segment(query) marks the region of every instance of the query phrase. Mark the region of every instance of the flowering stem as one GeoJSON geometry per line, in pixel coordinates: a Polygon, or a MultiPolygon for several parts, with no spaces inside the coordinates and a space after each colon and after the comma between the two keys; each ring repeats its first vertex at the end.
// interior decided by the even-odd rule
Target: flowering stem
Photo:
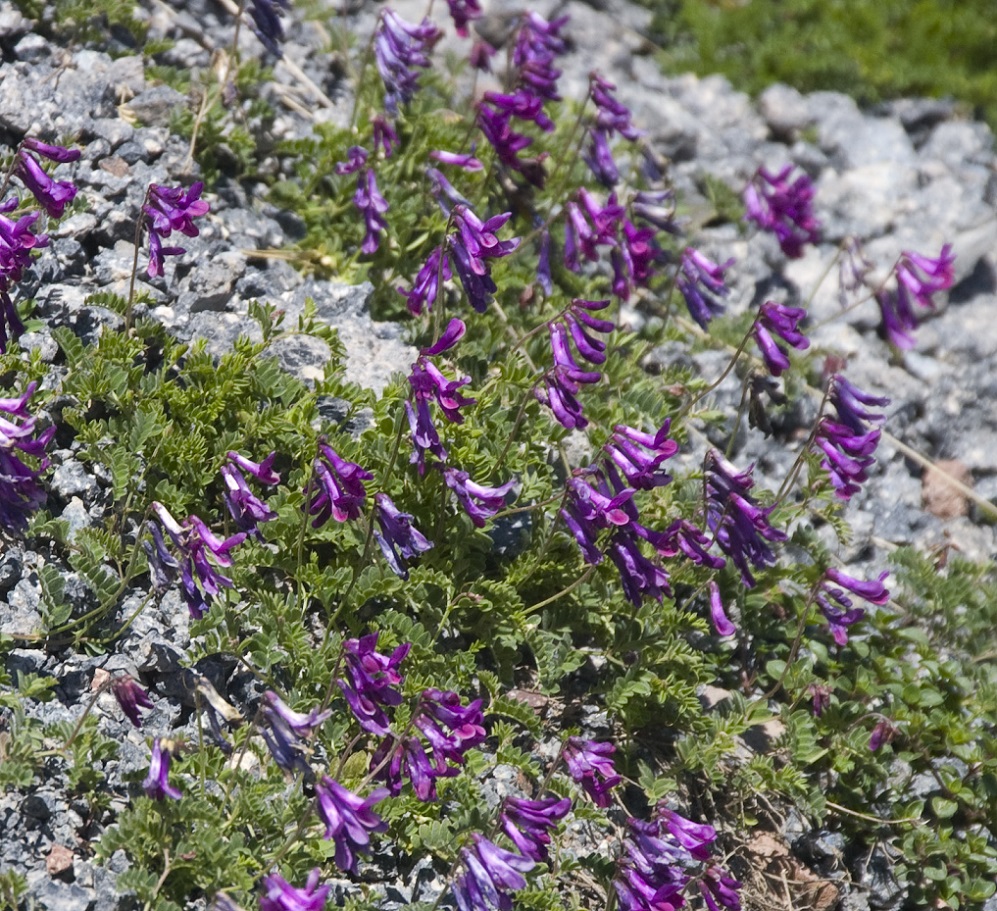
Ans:
{"type": "Polygon", "coordinates": [[[753,336],[753,323],[736,349],[730,361],[718,378],[683,407],[677,414],[674,420],[678,421],[687,416],[693,407],[720,385],[733,370],[740,356],[744,351],[747,344],[753,336]]]}
{"type": "Polygon", "coordinates": [[[558,600],[568,594],[588,580],[594,570],[594,566],[588,566],[580,577],[575,580],[562,590],[547,598],[530,606],[523,611],[524,616],[532,615],[544,607],[558,600]]]}
{"type": "Polygon", "coordinates": [[[148,200],[148,188],[147,190],[136,223],[134,238],[134,250],[128,295],[125,314],[125,331],[129,332],[132,328],[134,296],[140,246],[141,242],[143,222],[143,209],[148,200]]]}

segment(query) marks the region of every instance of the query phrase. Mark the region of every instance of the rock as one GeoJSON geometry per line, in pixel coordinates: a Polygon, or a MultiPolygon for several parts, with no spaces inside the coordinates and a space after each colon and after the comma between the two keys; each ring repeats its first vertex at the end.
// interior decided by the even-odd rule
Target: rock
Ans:
{"type": "Polygon", "coordinates": [[[157,85],[142,91],[120,108],[123,114],[143,126],[168,126],[174,111],[186,105],[187,98],[169,86],[157,85]]]}
{"type": "Polygon", "coordinates": [[[775,84],[766,89],[758,98],[759,110],[774,138],[784,142],[790,143],[796,140],[802,131],[813,123],[813,116],[806,100],[798,90],[782,84],[775,84]]]}
{"type": "Polygon", "coordinates": [[[946,520],[969,514],[969,499],[951,482],[954,481],[966,487],[972,487],[972,475],[968,467],[958,460],[940,460],[931,468],[926,469],[922,481],[922,493],[924,509],[941,519],[946,520]]]}
{"type": "Polygon", "coordinates": [[[46,869],[52,878],[72,879],[74,858],[73,850],[61,844],[53,844],[46,858],[46,869]]]}

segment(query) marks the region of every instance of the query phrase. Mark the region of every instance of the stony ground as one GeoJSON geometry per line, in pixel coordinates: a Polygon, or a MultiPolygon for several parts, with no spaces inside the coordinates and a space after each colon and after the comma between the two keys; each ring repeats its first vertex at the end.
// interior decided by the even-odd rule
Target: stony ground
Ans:
{"type": "MultiPolygon", "coordinates": [[[[740,188],[759,165],[797,164],[814,178],[825,243],[782,270],[777,248],[748,247],[734,225],[702,226],[705,251],[737,257],[734,311],[756,304],[779,284],[791,301],[809,300],[816,344],[853,362],[850,376],[858,385],[893,399],[875,473],[849,512],[858,544],[847,559],[876,566],[893,546],[952,547],[975,559],[991,559],[995,552],[993,499],[997,498],[997,165],[991,132],[948,102],[910,99],[863,112],[847,97],[824,92],[806,96],[775,85],[754,102],[721,79],[662,76],[641,33],[650,15],[636,6],[610,0],[604,4],[539,4],[539,12],[571,15],[564,94],[581,94],[591,68],[608,75],[656,150],[673,161],[676,183],[693,218],[707,210],[708,176],[740,188]],[[915,349],[897,357],[876,334],[878,315],[874,303],[841,316],[833,281],[815,289],[840,240],[852,233],[870,239],[866,251],[884,273],[902,248],[936,255],[943,242],[954,245],[958,281],[945,304],[923,321],[915,349]]],[[[149,79],[139,56],[52,45],[6,0],[0,0],[0,146],[13,147],[26,133],[77,137],[84,159],[70,167],[87,209],[60,224],[33,277],[42,327],[21,340],[52,365],[58,350],[49,330],[67,325],[85,341],[120,324],[120,316],[83,301],[96,290],[127,292],[135,217],[148,182],[177,183],[195,172],[186,141],[169,133],[170,112],[187,99],[149,79]]],[[[183,338],[204,337],[218,353],[248,326],[246,307],[252,299],[272,301],[294,317],[309,296],[346,345],[351,378],[379,389],[396,365],[413,359],[401,326],[373,321],[367,309],[370,288],[302,278],[287,262],[251,252],[279,248],[300,234],[298,220],[267,205],[262,184],[223,180],[206,189],[212,210],[183,263],[147,288],[156,302],[151,313],[183,338]]],[[[61,795],[57,782],[0,797],[0,867],[26,873],[37,906],[66,911],[128,907],[114,887],[115,863],[105,870],[91,861],[91,847],[129,793],[122,776],[146,767],[148,744],[112,710],[109,695],[98,702],[102,730],[121,741],[120,757],[101,769],[116,796],[105,818],[95,819],[61,795]]],[[[45,722],[76,719],[90,698],[95,675],[123,668],[160,681],[155,719],[167,727],[187,717],[190,694],[177,670],[189,633],[169,605],[143,614],[115,655],[96,658],[32,648],[27,638],[6,656],[7,668],[56,676],[58,700],[36,707],[45,722]]],[[[314,123],[347,117],[350,101],[335,54],[326,53],[323,27],[292,17],[286,63],[276,64],[274,141],[306,133],[314,123]]],[[[231,42],[231,12],[207,0],[142,6],[152,36],[176,39],[168,61],[187,67],[209,67],[212,50],[231,42]]],[[[0,627],[7,635],[27,637],[40,625],[38,570],[47,557],[14,544],[0,556],[0,627]]],[[[54,452],[50,504],[77,529],[100,517],[107,478],[90,474],[68,448],[54,452]]],[[[280,355],[286,368],[308,379],[320,372],[329,352],[318,339],[302,338],[286,344],[280,355]]],[[[889,885],[871,867],[847,907],[893,907],[889,885]]],[[[754,451],[746,440],[734,442],[738,461],[758,460],[761,474],[784,471],[768,451],[754,451]]],[[[491,3],[482,28],[498,35],[511,5],[491,3]]],[[[716,376],[726,356],[707,352],[693,359],[704,376],[716,376]]],[[[366,5],[348,20],[364,36],[374,20],[366,5]]],[[[412,20],[421,16],[423,4],[407,0],[393,5],[412,20]]],[[[259,53],[254,37],[243,31],[246,53],[259,53]]],[[[68,576],[68,591],[86,597],[78,580],[68,576]]],[[[690,356],[663,348],[652,357],[690,356]]]]}

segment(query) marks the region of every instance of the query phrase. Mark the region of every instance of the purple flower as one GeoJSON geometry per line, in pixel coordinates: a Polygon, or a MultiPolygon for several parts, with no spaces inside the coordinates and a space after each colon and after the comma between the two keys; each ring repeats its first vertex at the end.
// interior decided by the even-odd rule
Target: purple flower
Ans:
{"type": "Polygon", "coordinates": [[[265,723],[261,728],[261,734],[270,752],[278,766],[290,774],[300,772],[304,775],[309,774],[310,768],[302,752],[302,739],[294,729],[285,721],[284,717],[270,706],[263,708],[263,718],[265,723]]]}
{"type": "Polygon", "coordinates": [[[374,38],[374,50],[377,67],[385,87],[385,107],[390,115],[397,115],[399,103],[408,103],[418,89],[419,70],[430,67],[429,53],[442,34],[427,18],[418,25],[407,22],[391,10],[387,9],[382,12],[380,26],[374,38]]]}
{"type": "Polygon", "coordinates": [[[513,65],[518,68],[518,82],[536,95],[549,100],[560,100],[556,84],[561,72],[553,64],[555,59],[566,51],[567,45],[559,33],[568,20],[567,15],[548,21],[538,14],[531,11],[523,16],[513,51],[513,65]]]}
{"type": "Polygon", "coordinates": [[[761,568],[775,563],[775,555],[767,542],[786,541],[786,534],[770,526],[769,516],[774,507],[759,507],[748,492],[754,485],[751,475],[751,468],[741,473],[715,450],[711,450],[707,457],[706,484],[706,514],[707,524],[721,548],[739,569],[743,583],[750,588],[756,583],[748,565],[761,568]]]}
{"type": "Polygon", "coordinates": [[[440,150],[429,151],[429,157],[442,163],[457,166],[468,172],[477,172],[483,170],[484,167],[481,161],[471,154],[461,154],[440,150]]]}
{"type": "Polygon", "coordinates": [[[632,125],[630,110],[613,96],[617,87],[595,72],[589,74],[589,94],[597,111],[596,122],[599,129],[608,133],[618,133],[630,141],[636,141],[642,134],[632,125]]]}
{"type": "Polygon", "coordinates": [[[299,889],[292,886],[278,874],[271,874],[263,878],[263,893],[260,898],[260,911],[323,911],[331,885],[318,886],[321,873],[319,868],[314,868],[310,874],[304,887],[299,889]]]}
{"type": "Polygon", "coordinates": [[[777,377],[790,366],[787,350],[775,341],[774,334],[797,350],[804,350],[809,347],[809,340],[798,330],[798,323],[807,316],[805,308],[792,307],[775,301],[767,301],[761,305],[753,330],[764,361],[771,374],[777,377]]]}
{"type": "Polygon", "coordinates": [[[416,402],[427,402],[434,399],[448,421],[459,424],[464,422],[459,408],[475,404],[476,400],[463,395],[459,390],[471,382],[471,378],[466,376],[458,380],[450,380],[425,356],[420,356],[413,366],[413,370],[409,377],[409,382],[416,402]]]}
{"type": "Polygon", "coordinates": [[[461,281],[470,302],[476,311],[483,313],[491,296],[497,289],[490,275],[490,270],[486,260],[508,256],[519,246],[520,238],[514,238],[504,241],[499,240],[496,233],[511,217],[511,211],[497,215],[483,222],[465,205],[456,205],[450,218],[456,230],[448,239],[449,249],[453,257],[454,267],[461,281]]]}
{"type": "Polygon", "coordinates": [[[883,572],[876,581],[860,581],[833,567],[827,570],[815,593],[814,599],[828,623],[836,643],[841,646],[846,645],[848,638],[848,627],[862,618],[865,612],[862,608],[855,607],[846,592],[855,595],[873,604],[880,605],[886,604],[890,596],[883,583],[889,572],[883,572]]]}
{"type": "Polygon", "coordinates": [[[700,892],[709,911],[718,911],[722,908],[732,911],[740,911],[741,907],[740,894],[741,883],[732,877],[715,864],[711,864],[704,872],[699,881],[700,892]]]}
{"type": "Polygon", "coordinates": [[[868,410],[872,406],[879,407],[889,404],[889,399],[871,396],[858,390],[838,374],[832,377],[828,399],[836,409],[838,420],[833,420],[826,415],[819,420],[813,443],[823,454],[822,467],[828,471],[837,497],[847,501],[860,490],[860,486],[868,477],[868,472],[875,461],[873,455],[880,439],[880,429],[868,425],[882,423],[884,415],[868,410]]]}
{"type": "Polygon", "coordinates": [[[446,468],[443,472],[446,485],[454,492],[461,505],[470,517],[474,525],[480,528],[505,505],[505,497],[515,484],[515,479],[511,480],[502,485],[492,488],[477,484],[469,479],[468,473],[454,468],[446,468]]]}
{"type": "Polygon", "coordinates": [[[933,259],[910,251],[903,251],[896,267],[897,287],[893,290],[882,288],[876,291],[875,296],[880,308],[883,321],[882,333],[891,344],[905,350],[914,347],[913,331],[917,326],[917,319],[913,306],[914,302],[925,308],[935,308],[931,296],[935,293],[950,288],[954,280],[952,265],[955,258],[951,253],[951,245],[945,245],[937,258],[933,259]]]}
{"type": "Polygon", "coordinates": [[[38,385],[32,381],[20,397],[0,399],[0,527],[10,532],[22,531],[27,526],[30,515],[46,503],[46,493],[40,483],[40,475],[49,465],[45,450],[57,430],[54,425],[39,434],[36,430],[36,419],[27,412],[27,403],[38,385]],[[32,468],[21,459],[18,451],[38,460],[38,468],[32,468]]]}
{"type": "Polygon", "coordinates": [[[447,0],[448,7],[455,26],[456,33],[461,37],[468,37],[468,32],[467,24],[472,20],[480,18],[482,12],[477,0],[447,0]]]}
{"type": "Polygon", "coordinates": [[[427,356],[436,356],[454,347],[466,333],[466,324],[458,318],[452,318],[440,338],[429,347],[420,349],[421,354],[427,356]]]}
{"type": "Polygon", "coordinates": [[[425,173],[432,183],[431,192],[439,205],[442,213],[449,217],[453,206],[458,204],[468,206],[471,202],[459,192],[440,171],[434,168],[427,168],[425,173]]]}
{"type": "Polygon", "coordinates": [[[415,406],[410,402],[405,402],[405,410],[409,422],[413,446],[413,452],[410,458],[410,462],[417,465],[419,476],[425,475],[427,453],[431,454],[440,463],[445,462],[448,456],[447,450],[443,445],[432,419],[428,398],[417,399],[415,406]]]}
{"type": "Polygon", "coordinates": [[[398,286],[397,291],[405,297],[409,311],[414,315],[421,315],[423,311],[430,312],[436,300],[439,288],[439,280],[449,281],[452,275],[448,257],[444,256],[442,245],[435,248],[419,271],[411,289],[407,291],[398,286]]]}
{"type": "Polygon", "coordinates": [[[379,634],[375,632],[358,639],[350,639],[343,643],[343,655],[348,681],[340,678],[337,682],[359,724],[364,730],[384,736],[388,734],[390,722],[382,707],[395,707],[401,703],[402,697],[398,689],[405,678],[396,670],[411,648],[410,643],[404,643],[396,648],[389,657],[375,651],[379,634]]]}
{"type": "Polygon", "coordinates": [[[815,716],[820,717],[829,706],[832,693],[832,689],[828,686],[820,684],[810,684],[807,689],[812,701],[812,711],[815,716]]]}
{"type": "Polygon", "coordinates": [[[386,788],[376,789],[364,800],[328,776],[323,776],[316,788],[319,815],[326,827],[324,838],[335,841],[335,861],[341,870],[357,873],[357,852],[369,853],[370,833],[386,831],[387,826],[373,811],[373,806],[390,794],[386,788]]]}
{"type": "Polygon", "coordinates": [[[333,169],[336,174],[341,176],[355,173],[361,169],[367,163],[368,153],[364,148],[359,146],[351,146],[347,152],[347,159],[342,162],[338,162],[333,169]]]}
{"type": "Polygon", "coordinates": [[[665,806],[658,806],[658,817],[666,832],[674,839],[694,858],[701,861],[705,861],[709,858],[712,845],[716,838],[716,832],[713,827],[705,824],[697,824],[665,806]]]}
{"type": "Polygon", "coordinates": [[[563,748],[563,756],[571,778],[580,785],[597,806],[605,808],[610,805],[610,790],[622,781],[622,776],[617,774],[611,757],[615,750],[613,744],[606,742],[587,741],[571,735],[563,748]]]}
{"type": "Polygon", "coordinates": [[[247,10],[254,23],[253,30],[258,38],[268,51],[278,58],[282,56],[282,50],[280,44],[286,39],[281,18],[283,14],[281,10],[290,10],[290,0],[251,0],[251,4],[247,10]]]}
{"type": "Polygon", "coordinates": [[[313,462],[313,480],[304,493],[311,498],[307,505],[308,513],[316,517],[311,524],[317,529],[332,517],[339,522],[360,518],[367,493],[363,483],[373,479],[373,475],[355,463],[344,460],[324,441],[319,443],[319,454],[313,462]]]}
{"type": "Polygon", "coordinates": [[[493,148],[501,164],[510,169],[523,174],[527,181],[539,188],[543,188],[545,180],[543,164],[544,156],[533,158],[521,158],[520,153],[533,143],[532,138],[517,132],[511,126],[511,112],[490,106],[485,100],[478,105],[476,122],[485,137],[493,148]]]}
{"type": "Polygon", "coordinates": [[[433,758],[433,777],[451,777],[457,774],[464,761],[464,753],[485,740],[480,698],[462,707],[458,693],[430,688],[424,690],[413,723],[429,742],[433,758]]]}
{"type": "MultiPolygon", "coordinates": [[[[543,377],[543,389],[539,386],[534,390],[537,399],[550,408],[558,422],[569,429],[586,427],[587,423],[576,397],[582,384],[594,384],[601,379],[601,372],[583,370],[576,362],[568,341],[568,330],[560,322],[551,322],[548,328],[550,336],[554,365],[543,377]]],[[[584,350],[594,351],[598,354],[597,345],[584,350]]]]}
{"type": "Polygon", "coordinates": [[[606,552],[618,569],[625,594],[630,602],[636,607],[640,606],[645,596],[651,596],[660,603],[664,596],[671,593],[668,573],[660,566],[648,559],[641,551],[636,527],[628,532],[617,532],[610,539],[606,552]]]}
{"type": "Polygon", "coordinates": [[[142,784],[143,790],[148,797],[154,800],[161,800],[167,797],[178,800],[182,795],[180,790],[170,784],[168,779],[169,775],[171,756],[169,748],[163,749],[164,742],[160,737],[153,740],[152,755],[148,774],[142,784]]]}
{"type": "Polygon", "coordinates": [[[525,887],[526,880],[523,874],[531,871],[536,864],[533,860],[502,848],[476,833],[472,833],[473,847],[461,849],[461,856],[467,869],[453,884],[453,895],[459,911],[488,911],[494,909],[509,911],[512,907],[512,901],[508,893],[525,887]]]}
{"type": "Polygon", "coordinates": [[[497,110],[523,121],[533,123],[545,132],[552,132],[555,127],[554,123],[544,111],[544,100],[526,89],[521,88],[512,93],[485,92],[483,100],[497,110]]]}
{"type": "Polygon", "coordinates": [[[899,730],[889,719],[881,718],[874,727],[870,737],[868,747],[870,751],[876,751],[885,744],[891,742],[895,737],[899,730]]]}
{"type": "Polygon", "coordinates": [[[624,852],[619,862],[620,872],[613,882],[621,911],[673,911],[684,906],[682,894],[690,879],[686,868],[690,859],[672,840],[662,836],[658,822],[645,822],[630,817],[627,821],[629,832],[623,844],[624,852]]]}
{"type": "Polygon", "coordinates": [[[388,735],[382,742],[372,755],[370,766],[373,776],[385,783],[392,796],[397,795],[402,790],[403,778],[407,777],[411,783],[417,799],[423,802],[436,801],[435,773],[419,737],[396,738],[388,735]]]}
{"type": "Polygon", "coordinates": [[[680,552],[697,565],[703,565],[716,569],[723,568],[726,559],[707,553],[713,542],[704,532],[687,520],[679,519],[666,529],[654,543],[659,552],[665,557],[674,557],[680,552]]]}
{"type": "Polygon", "coordinates": [[[468,59],[469,65],[474,69],[484,72],[491,72],[491,59],[497,52],[493,46],[483,39],[477,39],[472,46],[468,59]]]}
{"type": "Polygon", "coordinates": [[[186,191],[181,187],[167,187],[150,183],[143,208],[147,218],[150,246],[150,258],[147,272],[151,278],[162,274],[162,256],[179,255],[187,251],[181,247],[164,247],[161,242],[175,230],[189,237],[198,236],[199,232],[192,219],[208,213],[209,205],[200,198],[203,187],[203,182],[196,182],[186,191]]]}
{"type": "Polygon", "coordinates": [[[667,233],[676,234],[679,230],[675,220],[675,213],[674,192],[668,189],[663,190],[644,190],[635,194],[630,206],[631,212],[634,217],[642,220],[657,229],[667,233]]]}
{"type": "Polygon", "coordinates": [[[724,306],[722,300],[730,292],[725,283],[724,272],[734,264],[734,258],[729,259],[722,264],[715,263],[691,247],[686,247],[682,255],[680,267],[676,280],[676,284],[685,300],[691,316],[704,331],[712,319],[724,313],[724,306]]]}
{"type": "Polygon", "coordinates": [[[276,456],[274,451],[261,463],[256,463],[230,450],[226,457],[236,464],[222,466],[221,472],[226,489],[223,496],[226,505],[238,529],[262,539],[258,527],[258,523],[274,519],[277,515],[251,491],[245,478],[237,468],[241,469],[262,483],[273,485],[279,483],[280,479],[271,467],[276,456]]]}
{"type": "Polygon", "coordinates": [[[616,233],[624,214],[622,206],[618,205],[615,194],[611,194],[605,206],[600,207],[596,198],[583,187],[578,192],[578,202],[569,202],[566,207],[564,262],[567,267],[575,271],[580,270],[579,252],[588,260],[594,262],[599,259],[598,246],[617,246],[616,233]]]}
{"type": "Polygon", "coordinates": [[[619,181],[619,172],[610,149],[607,134],[602,130],[597,128],[589,131],[589,142],[582,155],[584,161],[589,167],[597,181],[605,187],[611,190],[619,181]]]}
{"type": "Polygon", "coordinates": [[[161,582],[171,583],[179,573],[185,600],[192,617],[199,620],[209,608],[211,599],[217,595],[222,587],[232,587],[232,580],[222,574],[217,567],[230,567],[233,563],[228,551],[245,539],[245,532],[221,539],[214,535],[201,519],[194,515],[189,516],[183,525],[177,522],[162,504],[153,501],[152,508],[173,544],[175,553],[171,554],[167,551],[161,532],[154,523],[148,523],[155,543],[154,549],[144,542],[154,580],[159,588],[161,582]]]}
{"type": "MultiPolygon", "coordinates": [[[[0,290],[5,296],[11,284],[20,280],[24,269],[30,266],[32,260],[31,251],[48,245],[49,240],[48,235],[34,233],[33,228],[40,216],[40,212],[33,212],[23,215],[15,221],[7,218],[2,213],[11,211],[18,203],[17,197],[11,197],[0,209],[0,290]]],[[[7,297],[5,308],[13,309],[7,297]]]]}
{"type": "Polygon", "coordinates": [[[269,690],[263,695],[268,704],[266,711],[281,718],[284,723],[299,737],[306,737],[311,735],[316,728],[332,715],[331,710],[320,711],[317,707],[306,714],[291,710],[280,698],[275,692],[269,690]]]}
{"type": "Polygon", "coordinates": [[[399,143],[399,138],[391,123],[382,115],[376,114],[371,118],[372,130],[372,146],[375,151],[380,147],[383,152],[385,158],[390,158],[394,149],[399,143]]]}
{"type": "Polygon", "coordinates": [[[39,162],[22,147],[17,154],[14,173],[34,197],[51,218],[61,218],[67,205],[71,203],[76,196],[77,188],[71,181],[55,181],[44,171],[39,162]]]}
{"type": "Polygon", "coordinates": [[[412,559],[433,547],[433,543],[414,527],[411,515],[401,512],[386,494],[380,492],[375,496],[376,506],[376,518],[380,530],[374,530],[374,537],[390,567],[400,578],[407,579],[409,575],[402,558],[412,559]]]}
{"type": "Polygon", "coordinates": [[[522,855],[534,861],[541,862],[548,860],[548,846],[551,841],[550,833],[565,817],[571,808],[571,799],[553,797],[534,800],[512,797],[506,797],[499,818],[500,826],[522,855]]]}
{"type": "Polygon", "coordinates": [[[64,163],[74,162],[80,159],[82,154],[81,150],[71,150],[66,148],[45,143],[29,136],[21,142],[21,148],[30,150],[53,162],[64,163]]]}
{"type": "Polygon", "coordinates": [[[623,218],[622,223],[622,231],[617,247],[611,250],[610,257],[614,275],[612,285],[613,293],[623,300],[628,300],[633,286],[645,287],[655,272],[655,263],[663,258],[663,253],[654,241],[654,229],[636,227],[629,219],[623,218]]]}
{"type": "Polygon", "coordinates": [[[656,434],[647,434],[625,425],[615,425],[612,439],[604,447],[607,456],[632,488],[647,490],[666,485],[671,482],[671,476],[658,468],[662,463],[673,456],[678,450],[678,444],[667,437],[670,427],[670,419],[666,419],[656,434]]]}
{"type": "Polygon", "coordinates": [[[154,707],[147,694],[130,675],[124,674],[115,677],[111,685],[111,689],[120,707],[126,716],[136,728],[141,728],[141,709],[150,709],[154,707]]]}
{"type": "Polygon", "coordinates": [[[736,632],[736,627],[727,617],[721,597],[719,587],[715,580],[711,580],[708,585],[710,596],[710,611],[712,623],[718,635],[725,637],[732,635],[736,632]]]}
{"type": "Polygon", "coordinates": [[[813,214],[812,206],[815,191],[811,179],[803,173],[791,182],[789,176],[794,167],[789,163],[775,175],[760,167],[743,193],[747,220],[755,222],[761,229],[774,233],[784,254],[790,258],[801,258],[805,243],[818,243],[820,238],[820,224],[813,214]]]}
{"type": "Polygon", "coordinates": [[[373,169],[367,168],[362,174],[358,176],[357,187],[353,200],[356,207],[364,215],[366,231],[361,247],[361,251],[366,254],[372,254],[377,251],[379,244],[378,234],[387,228],[387,224],[382,216],[390,207],[379,191],[373,169]]]}

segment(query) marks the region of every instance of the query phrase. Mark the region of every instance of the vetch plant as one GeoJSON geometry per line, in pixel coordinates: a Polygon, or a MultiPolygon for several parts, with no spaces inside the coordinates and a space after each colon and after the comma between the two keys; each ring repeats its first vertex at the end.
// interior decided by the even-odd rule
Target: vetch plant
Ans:
{"type": "MultiPolygon", "coordinates": [[[[957,660],[973,643],[907,618],[936,612],[951,628],[993,620],[981,575],[924,571],[898,589],[882,569],[844,565],[848,502],[871,477],[888,399],[853,386],[846,367],[832,367],[824,396],[814,388],[805,307],[769,299],[747,314],[731,257],[683,229],[668,174],[609,80],[595,72],[573,120],[557,79],[571,24],[526,11],[513,22],[505,70],[480,42],[467,48],[472,68],[492,66],[500,83],[474,104],[433,65],[439,27],[428,19],[414,25],[383,9],[359,65],[351,121],[273,150],[287,179],[272,187],[271,200],[294,208],[307,229],[293,262],[372,281],[374,306],[405,320],[416,355],[375,398],[344,379],[342,346],[309,304],[292,327],[271,302],[250,306],[260,331],[219,358],[130,313],[135,298],[105,300],[130,319],[90,343],[57,326],[58,372],[15,344],[22,325],[9,293],[30,269],[45,216],[8,199],[0,216],[0,293],[6,329],[0,404],[0,522],[5,537],[47,554],[37,573],[47,645],[84,647],[98,655],[134,646],[133,633],[175,619],[184,637],[176,669],[188,695],[183,713],[141,715],[154,702],[140,684],[120,674],[109,684],[128,723],[171,725],[152,733],[150,769],[134,772],[124,809],[99,842],[102,857],[125,850],[132,867],[119,881],[151,909],[210,899],[218,908],[319,909],[334,900],[373,910],[396,870],[428,870],[411,878],[413,906],[455,905],[463,911],[618,906],[623,909],[766,907],[749,852],[758,835],[779,836],[770,819],[791,807],[809,822],[900,853],[919,907],[982,895],[997,869],[986,813],[994,768],[992,673],[983,660],[957,660]],[[106,482],[85,526],[69,530],[47,496],[48,448],[54,440],[106,482]],[[790,458],[745,460],[736,451],[741,418],[794,407],[817,418],[787,434],[772,415],[764,445],[788,447],[790,458]],[[325,374],[308,385],[280,371],[278,342],[313,334],[333,353],[325,374]],[[779,744],[746,760],[740,735],[778,715],[779,744]],[[697,377],[685,363],[700,345],[728,354],[716,377],[697,377]],[[736,415],[710,400],[733,373],[743,386],[736,415]],[[926,802],[895,784],[908,768],[935,789],[926,802]],[[68,602],[63,568],[77,574],[86,606],[68,602]],[[916,878],[942,863],[944,890],[916,878]],[[955,817],[938,848],[927,834],[955,817]],[[191,618],[170,618],[176,591],[191,618]],[[703,709],[715,692],[727,693],[723,710],[703,709]]],[[[904,252],[893,271],[896,291],[872,286],[859,246],[841,252],[846,292],[880,297],[894,342],[909,339],[913,312],[952,284],[952,250],[930,257],[904,252]]],[[[744,195],[748,218],[775,235],[788,258],[819,242],[819,200],[810,181],[787,168],[757,171],[744,195]]],[[[53,755],[50,736],[16,714],[45,688],[28,679],[0,695],[6,739],[0,777],[27,788],[44,761],[86,756],[97,720],[86,712],[53,755]]],[[[149,185],[135,242],[149,232],[149,277],[161,278],[177,232],[193,238],[208,208],[201,183],[149,185]]],[[[10,171],[54,218],[72,198],[34,156],[69,163],[72,153],[30,141],[10,171]]],[[[279,54],[285,3],[254,3],[248,11],[270,52],[279,54]]],[[[464,37],[481,10],[472,1],[448,3],[449,27],[464,37]]],[[[157,701],[172,697],[141,670],[157,701]]]]}

